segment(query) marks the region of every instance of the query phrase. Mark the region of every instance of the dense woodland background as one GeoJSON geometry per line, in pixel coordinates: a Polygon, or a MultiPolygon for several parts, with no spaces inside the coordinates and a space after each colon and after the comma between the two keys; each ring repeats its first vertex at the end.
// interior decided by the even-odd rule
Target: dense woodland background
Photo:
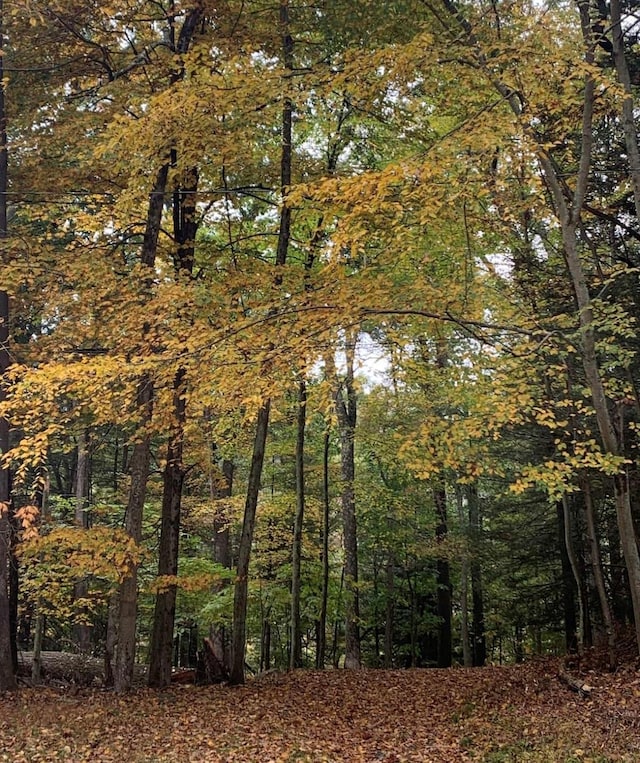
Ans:
{"type": "Polygon", "coordinates": [[[0,435],[0,690],[14,687],[19,652],[30,651],[37,680],[42,650],[88,653],[104,661],[104,680],[124,692],[134,683],[136,663],[147,663],[150,686],[167,686],[174,667],[195,668],[198,680],[243,683],[246,673],[286,667],[484,665],[606,644],[610,668],[615,665],[619,629],[640,624],[640,562],[634,525],[640,518],[638,454],[639,396],[640,155],[636,129],[639,21],[635,3],[417,0],[230,0],[226,2],[17,0],[1,3],[0,169],[2,421],[0,435]]]}

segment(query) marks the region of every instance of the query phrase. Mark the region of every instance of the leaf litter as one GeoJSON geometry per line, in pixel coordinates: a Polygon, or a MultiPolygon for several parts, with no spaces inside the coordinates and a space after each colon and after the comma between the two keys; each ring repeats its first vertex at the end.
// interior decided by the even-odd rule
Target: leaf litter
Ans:
{"type": "Polygon", "coordinates": [[[559,681],[560,660],[541,660],[521,666],[439,670],[300,671],[265,675],[240,688],[176,686],[160,693],[144,689],[123,697],[107,691],[87,690],[72,694],[47,688],[23,690],[0,698],[0,761],[14,763],[113,761],[132,763],[456,763],[464,761],[554,763],[632,763],[640,760],[640,674],[628,666],[613,674],[590,671],[587,677],[594,690],[588,698],[579,697],[559,681]]]}

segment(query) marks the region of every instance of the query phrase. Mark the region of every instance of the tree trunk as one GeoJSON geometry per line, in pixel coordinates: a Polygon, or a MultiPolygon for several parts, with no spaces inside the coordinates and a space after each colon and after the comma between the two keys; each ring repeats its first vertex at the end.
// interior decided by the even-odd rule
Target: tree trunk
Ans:
{"type": "MultiPolygon", "coordinates": [[[[208,677],[217,682],[222,678],[227,679],[230,672],[230,653],[228,641],[228,633],[224,625],[215,624],[210,627],[209,646],[212,658],[212,665],[208,671],[208,677]]],[[[213,549],[214,561],[226,568],[230,569],[232,565],[228,508],[221,511],[219,503],[214,518],[214,540],[213,549]]],[[[232,461],[226,459],[222,460],[222,484],[212,476],[210,480],[210,491],[212,500],[217,501],[232,496],[234,465],[232,461]]],[[[220,584],[219,591],[224,584],[220,584]]]]}
{"type": "Polygon", "coordinates": [[[481,566],[479,557],[482,544],[482,523],[477,485],[470,484],[467,493],[469,520],[469,528],[473,551],[470,563],[470,568],[472,603],[472,654],[473,666],[484,666],[486,662],[486,643],[484,609],[484,601],[481,566]]]}
{"type": "MultiPolygon", "coordinates": [[[[258,413],[241,536],[238,552],[238,565],[234,596],[232,647],[232,660],[230,682],[236,685],[244,683],[244,670],[246,639],[246,624],[249,565],[255,520],[270,414],[271,400],[267,399],[262,405],[258,413]]],[[[280,180],[282,199],[275,264],[278,271],[286,264],[290,240],[291,210],[286,199],[292,176],[292,143],[293,105],[289,98],[284,98],[282,114],[280,180]]],[[[289,0],[281,0],[279,17],[284,67],[290,71],[293,67],[293,41],[289,31],[289,0]]],[[[277,287],[282,283],[282,272],[277,272],[274,280],[277,287]]]]}
{"type": "MultiPolygon", "coordinates": [[[[452,661],[452,602],[449,563],[446,558],[439,558],[436,563],[437,577],[437,614],[439,619],[438,634],[437,664],[439,668],[451,667],[452,661]]],[[[448,532],[447,507],[446,491],[443,484],[434,489],[434,498],[437,522],[435,535],[437,544],[446,540],[448,532]]]]}
{"type": "MultiPolygon", "coordinates": [[[[539,164],[553,202],[554,212],[560,224],[564,254],[577,305],[581,336],[581,360],[591,396],[604,453],[617,457],[622,455],[609,409],[601,370],[597,358],[592,302],[580,256],[576,231],[579,225],[589,183],[593,144],[593,113],[596,94],[596,84],[593,76],[587,73],[584,84],[579,162],[572,189],[568,187],[544,146],[538,144],[537,155],[539,164]]],[[[625,564],[629,580],[638,652],[640,653],[640,560],[631,508],[628,474],[623,464],[613,478],[617,521],[625,564]]],[[[517,117],[522,115],[521,102],[514,90],[498,79],[491,70],[474,34],[473,28],[452,0],[443,0],[443,4],[452,18],[462,27],[474,49],[477,62],[517,117]]],[[[634,188],[634,202],[638,199],[636,185],[640,186],[640,166],[637,154],[637,139],[634,135],[633,105],[628,96],[623,103],[623,127],[632,165],[630,171],[634,188]]],[[[587,0],[577,0],[585,48],[584,61],[590,66],[595,65],[594,47],[596,43],[591,16],[591,6],[587,0]]],[[[620,6],[614,3],[612,8],[614,37],[616,38],[615,60],[619,77],[627,90],[621,55],[621,42],[623,31],[620,25],[620,6]]],[[[532,141],[536,141],[535,134],[530,134],[532,141]]]]}
{"type": "Polygon", "coordinates": [[[44,615],[40,613],[36,617],[33,651],[33,661],[31,671],[31,678],[34,685],[40,684],[42,675],[42,661],[41,657],[45,631],[46,619],[44,615]]]}
{"type": "Polygon", "coordinates": [[[271,670],[271,657],[272,635],[272,629],[270,620],[268,618],[271,611],[267,611],[266,617],[262,620],[261,635],[260,668],[260,672],[267,672],[271,670]]]}
{"type": "MultiPolygon", "coordinates": [[[[159,579],[165,576],[176,578],[178,572],[182,493],[184,480],[183,448],[186,417],[186,371],[179,367],[174,380],[173,413],[174,420],[163,477],[163,493],[158,570],[159,579]]],[[[173,229],[176,248],[174,254],[174,267],[176,276],[192,276],[195,257],[195,243],[198,226],[196,214],[196,199],[199,177],[197,168],[192,167],[185,171],[182,183],[177,184],[173,194],[173,229]]],[[[175,619],[177,588],[176,583],[162,584],[162,588],[156,595],[150,650],[150,661],[148,683],[150,687],[162,688],[171,684],[174,623],[175,619]]],[[[172,151],[172,163],[177,163],[177,154],[172,151]]]]}
{"type": "MultiPolygon", "coordinates": [[[[469,615],[469,570],[470,566],[469,559],[468,548],[464,548],[462,552],[461,564],[460,597],[461,637],[463,656],[463,663],[465,667],[471,667],[473,664],[473,656],[470,638],[469,615]]],[[[456,486],[456,497],[458,512],[458,518],[460,525],[468,541],[470,540],[466,521],[464,513],[464,506],[462,490],[460,486],[456,486]]]]}
{"type": "Polygon", "coordinates": [[[390,669],[393,665],[393,637],[394,605],[394,589],[395,585],[394,564],[393,559],[389,559],[386,566],[385,606],[385,627],[384,650],[384,667],[390,669]]]}
{"type": "MultiPolygon", "coordinates": [[[[576,232],[588,184],[593,140],[592,125],[595,96],[595,82],[589,74],[585,80],[580,164],[573,194],[570,202],[565,199],[563,182],[558,178],[554,165],[541,149],[539,157],[540,164],[554,200],[556,213],[561,226],[563,246],[568,270],[576,299],[581,330],[582,350],[581,355],[583,367],[591,395],[604,453],[618,457],[622,455],[610,412],[596,352],[596,340],[593,322],[593,308],[585,273],[580,257],[576,232]]],[[[624,558],[630,585],[638,652],[640,653],[640,557],[636,540],[630,501],[628,474],[623,465],[613,479],[617,519],[624,558]]],[[[588,3],[581,1],[580,6],[583,29],[586,42],[592,37],[588,3]]],[[[594,59],[592,43],[587,43],[586,62],[592,64],[594,59]]]]}
{"type": "MultiPolygon", "coordinates": [[[[118,599],[116,662],[114,676],[114,686],[117,692],[129,691],[132,686],[135,661],[137,604],[137,565],[133,565],[128,575],[121,584],[118,599]]],[[[136,544],[141,543],[143,511],[149,472],[150,454],[150,437],[145,433],[140,441],[134,444],[131,459],[131,481],[125,521],[125,530],[136,544]]],[[[142,428],[149,423],[152,415],[153,397],[153,385],[150,379],[145,376],[138,386],[138,406],[140,411],[142,428]]]]}
{"type": "Polygon", "coordinates": [[[611,610],[606,590],[601,558],[600,547],[597,536],[594,509],[590,483],[587,477],[583,477],[580,482],[585,504],[585,514],[587,530],[587,535],[591,551],[591,562],[607,641],[608,659],[608,666],[611,671],[615,670],[617,661],[615,632],[611,610]]]}
{"type": "MultiPolygon", "coordinates": [[[[75,522],[76,526],[85,530],[89,529],[89,516],[88,511],[90,488],[90,464],[89,441],[89,430],[84,430],[79,436],[77,449],[75,522]]],[[[90,652],[91,644],[91,628],[86,622],[74,623],[73,632],[74,640],[80,652],[85,654],[90,652]]],[[[79,601],[86,598],[88,591],[88,581],[84,579],[76,582],[74,586],[74,601],[79,601]]],[[[83,617],[87,616],[87,608],[83,606],[83,617]]]]}
{"type": "Polygon", "coordinates": [[[578,605],[578,614],[577,643],[578,653],[582,654],[584,647],[585,632],[586,602],[583,583],[579,568],[573,540],[571,516],[569,500],[565,493],[562,498],[564,541],[565,548],[577,593],[578,605]]]}
{"type": "Polygon", "coordinates": [[[257,506],[268,428],[271,402],[268,398],[261,407],[258,413],[245,505],[242,530],[238,551],[237,573],[234,595],[232,646],[232,660],[230,678],[230,683],[234,685],[243,684],[245,676],[244,671],[246,639],[246,622],[249,566],[257,506]]]}
{"type": "Polygon", "coordinates": [[[344,381],[333,391],[339,428],[341,449],[342,511],[343,521],[344,565],[345,593],[345,669],[357,669],[361,667],[359,623],[358,561],[357,542],[357,528],[355,494],[355,431],[357,415],[357,402],[354,384],[354,360],[356,340],[355,335],[351,334],[347,338],[345,349],[346,361],[346,369],[344,381]]]}
{"type": "Polygon", "coordinates": [[[298,386],[297,433],[295,455],[296,501],[292,555],[291,614],[291,638],[290,669],[302,667],[302,646],[300,612],[301,576],[302,548],[302,536],[305,506],[305,490],[304,457],[307,397],[305,379],[301,378],[298,386]]]}
{"type": "Polygon", "coordinates": [[[558,524],[558,533],[562,573],[562,591],[565,638],[565,646],[567,653],[578,652],[578,625],[576,621],[576,584],[566,546],[565,536],[566,532],[563,501],[559,501],[556,505],[558,524]]]}
{"type": "MultiPolygon", "coordinates": [[[[133,567],[130,575],[121,586],[119,601],[118,632],[118,646],[116,664],[115,686],[117,691],[126,691],[131,687],[135,652],[135,626],[137,607],[137,568],[133,567]]],[[[127,531],[137,543],[140,539],[143,509],[149,470],[150,437],[145,433],[140,441],[135,444],[131,460],[131,485],[125,524],[127,531]]],[[[147,217],[140,261],[150,269],[154,267],[170,167],[169,160],[158,171],[152,192],[149,197],[147,217]]],[[[187,11],[176,44],[171,46],[174,54],[181,55],[186,53],[203,15],[203,7],[199,3],[187,11]]],[[[141,422],[142,428],[151,421],[153,394],[153,381],[146,376],[141,380],[138,390],[138,404],[141,411],[141,422]]],[[[195,224],[195,216],[190,214],[183,204],[182,192],[178,189],[174,194],[174,222],[177,216],[185,237],[189,236],[190,226],[195,224]]],[[[188,258],[194,243],[187,238],[177,240],[176,258],[188,258]]],[[[173,84],[183,77],[183,69],[179,65],[170,76],[173,84]]],[[[169,33],[172,40],[173,27],[169,27],[169,33]]]]}
{"type": "Polygon", "coordinates": [[[628,589],[628,583],[621,553],[619,534],[616,517],[609,514],[607,518],[607,544],[609,553],[608,558],[608,565],[610,569],[610,588],[614,620],[621,624],[626,624],[632,617],[632,612],[629,611],[630,593],[628,589]]]}
{"type": "MultiPolygon", "coordinates": [[[[231,568],[231,553],[229,524],[230,520],[226,506],[224,512],[220,512],[218,508],[214,517],[214,561],[227,568],[231,568]]],[[[210,491],[212,500],[217,501],[231,496],[233,487],[234,463],[225,458],[222,462],[222,476],[223,480],[222,485],[211,479],[210,484],[210,491]]]]}
{"type": "MultiPolygon", "coordinates": [[[[151,421],[153,405],[153,382],[146,373],[139,382],[136,401],[140,417],[140,439],[134,444],[130,461],[131,481],[125,520],[125,530],[137,545],[141,539],[143,512],[150,461],[150,437],[146,432],[146,427],[151,421]]],[[[118,638],[114,684],[116,691],[121,692],[128,691],[132,685],[135,660],[137,604],[137,565],[133,565],[120,588],[117,634],[118,638]]],[[[154,266],[169,169],[169,163],[162,165],[157,174],[153,190],[149,197],[146,225],[141,254],[141,262],[148,267],[150,272],[154,266]]]]}
{"type": "Polygon", "coordinates": [[[174,382],[174,414],[176,419],[174,432],[168,446],[166,463],[163,476],[163,492],[158,570],[161,588],[156,595],[153,624],[150,647],[150,659],[148,685],[154,688],[162,688],[171,684],[173,641],[177,588],[175,582],[163,581],[163,577],[175,578],[178,573],[179,541],[182,492],[184,479],[183,448],[184,426],[186,415],[186,407],[184,381],[185,372],[181,368],[177,373],[174,382]]]}
{"type": "Polygon", "coordinates": [[[321,669],[325,667],[326,649],[326,635],[329,581],[330,570],[329,561],[330,504],[329,483],[329,466],[330,430],[327,425],[324,433],[323,448],[323,511],[322,534],[322,582],[320,616],[317,626],[316,668],[321,669]]]}

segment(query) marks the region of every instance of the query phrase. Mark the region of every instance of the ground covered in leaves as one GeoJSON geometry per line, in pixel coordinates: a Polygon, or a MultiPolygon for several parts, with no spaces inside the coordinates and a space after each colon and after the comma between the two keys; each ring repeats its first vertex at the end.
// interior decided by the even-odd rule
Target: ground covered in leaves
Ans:
{"type": "Polygon", "coordinates": [[[49,689],[26,689],[0,698],[0,761],[35,763],[41,761],[155,763],[201,762],[284,763],[397,763],[421,760],[434,763],[532,761],[539,763],[609,763],[616,761],[640,761],[640,674],[630,667],[611,674],[592,672],[581,677],[594,688],[588,697],[579,696],[558,680],[559,662],[547,661],[512,667],[470,669],[389,671],[305,671],[261,677],[240,688],[179,686],[160,693],[143,690],[125,697],[99,690],[72,692],[49,689]]]}

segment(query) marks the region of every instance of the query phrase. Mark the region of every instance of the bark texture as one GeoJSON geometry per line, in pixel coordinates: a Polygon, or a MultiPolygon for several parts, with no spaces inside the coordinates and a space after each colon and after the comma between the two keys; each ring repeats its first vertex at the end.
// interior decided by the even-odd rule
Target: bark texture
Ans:
{"type": "Polygon", "coordinates": [[[345,599],[345,669],[357,669],[361,667],[359,622],[358,561],[356,504],[354,484],[355,476],[355,430],[357,418],[357,401],[354,380],[355,335],[347,339],[345,352],[346,356],[346,373],[343,381],[335,390],[334,397],[340,436],[342,489],[341,493],[343,528],[345,599]]]}

